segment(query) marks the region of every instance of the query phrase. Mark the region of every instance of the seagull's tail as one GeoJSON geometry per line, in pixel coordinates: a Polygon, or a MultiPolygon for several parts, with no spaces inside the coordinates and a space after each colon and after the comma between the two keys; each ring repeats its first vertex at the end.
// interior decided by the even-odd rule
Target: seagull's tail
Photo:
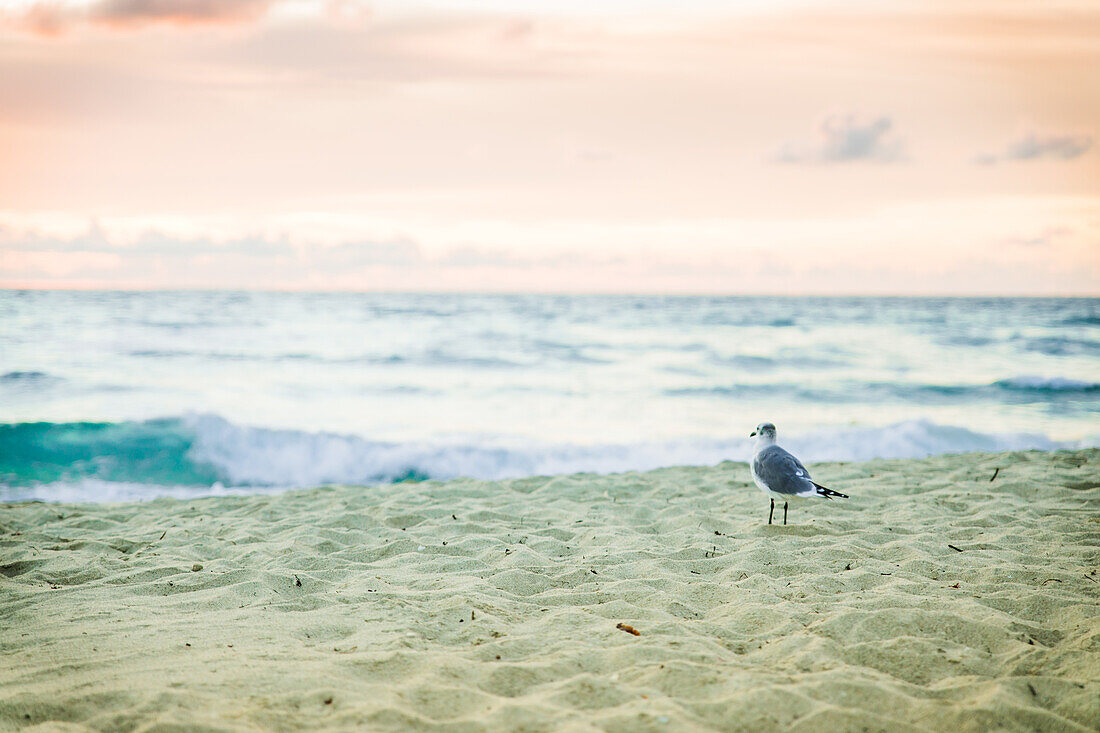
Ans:
{"type": "Polygon", "coordinates": [[[815,482],[811,482],[816,488],[818,495],[828,499],[836,497],[837,498],[849,498],[848,495],[835,491],[820,485],[815,482]]]}

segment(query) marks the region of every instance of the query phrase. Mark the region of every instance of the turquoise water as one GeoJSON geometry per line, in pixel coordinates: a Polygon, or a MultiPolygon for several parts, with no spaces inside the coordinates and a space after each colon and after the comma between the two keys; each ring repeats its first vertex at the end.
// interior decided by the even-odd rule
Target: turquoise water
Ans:
{"type": "Polygon", "coordinates": [[[92,500],[280,489],[332,482],[372,482],[469,475],[488,478],[584,470],[614,471],[680,464],[709,464],[748,456],[747,432],[762,419],[777,423],[781,441],[810,460],[915,456],[954,451],[1073,447],[1100,443],[1100,299],[743,298],[624,296],[525,296],[164,292],[159,293],[0,291],[0,497],[92,500]]]}

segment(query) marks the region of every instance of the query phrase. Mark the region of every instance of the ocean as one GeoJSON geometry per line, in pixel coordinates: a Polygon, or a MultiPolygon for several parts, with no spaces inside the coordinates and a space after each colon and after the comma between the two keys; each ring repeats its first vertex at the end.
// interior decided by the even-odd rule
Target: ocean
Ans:
{"type": "Polygon", "coordinates": [[[727,297],[167,292],[0,291],[0,500],[109,501],[277,491],[335,483],[391,483],[463,476],[489,479],[578,472],[614,472],[747,459],[750,431],[762,420],[777,424],[780,442],[808,461],[915,457],[957,452],[1071,448],[1100,445],[1100,299],[727,297]]]}

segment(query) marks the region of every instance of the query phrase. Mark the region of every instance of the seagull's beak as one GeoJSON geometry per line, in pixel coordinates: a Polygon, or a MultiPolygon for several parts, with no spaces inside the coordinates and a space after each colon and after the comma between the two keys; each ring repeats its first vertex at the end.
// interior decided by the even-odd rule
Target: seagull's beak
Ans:
{"type": "Polygon", "coordinates": [[[757,431],[753,431],[753,432],[749,434],[749,437],[755,437],[757,433],[755,432],[757,431]]]}

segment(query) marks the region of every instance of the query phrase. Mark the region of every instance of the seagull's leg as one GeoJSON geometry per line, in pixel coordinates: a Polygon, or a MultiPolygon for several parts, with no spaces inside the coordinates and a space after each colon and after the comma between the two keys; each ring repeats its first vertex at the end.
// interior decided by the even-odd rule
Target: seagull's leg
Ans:
{"type": "Polygon", "coordinates": [[[771,508],[769,514],[768,524],[771,525],[772,523],[772,518],[774,511],[774,498],[771,498],[771,508]]]}
{"type": "Polygon", "coordinates": [[[784,517],[783,524],[786,525],[787,523],[787,516],[788,502],[784,502],[784,517]]]}

